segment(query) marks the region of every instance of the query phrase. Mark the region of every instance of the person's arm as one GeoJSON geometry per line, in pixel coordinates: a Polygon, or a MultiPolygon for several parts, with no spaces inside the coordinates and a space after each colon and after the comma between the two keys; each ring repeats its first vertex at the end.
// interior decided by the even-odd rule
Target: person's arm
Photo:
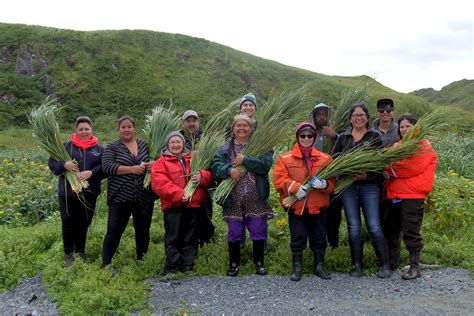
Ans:
{"type": "Polygon", "coordinates": [[[275,190],[284,196],[295,195],[299,189],[303,184],[291,178],[288,170],[281,156],[277,158],[273,171],[273,181],[275,190]]]}
{"type": "Polygon", "coordinates": [[[102,156],[102,170],[108,175],[114,175],[135,174],[140,175],[144,173],[147,168],[144,166],[137,165],[131,166],[124,166],[119,164],[115,162],[116,152],[115,145],[111,144],[106,147],[102,156]]]}
{"type": "Polygon", "coordinates": [[[437,156],[433,149],[430,145],[421,145],[426,147],[420,149],[420,151],[414,155],[393,163],[386,167],[385,171],[387,172],[390,177],[407,178],[415,176],[425,171],[431,164],[436,163],[437,156]]]}
{"type": "Polygon", "coordinates": [[[226,156],[222,150],[218,150],[220,151],[213,157],[211,165],[212,167],[212,173],[214,176],[218,181],[223,180],[224,180],[230,177],[230,172],[232,168],[232,166],[231,162],[226,159],[226,156]]]}
{"type": "Polygon", "coordinates": [[[245,156],[243,160],[243,166],[249,171],[259,174],[264,174],[262,175],[268,174],[272,166],[273,162],[273,152],[271,151],[263,155],[254,157],[250,156],[245,156]]]}
{"type": "Polygon", "coordinates": [[[151,185],[152,189],[160,198],[164,200],[168,200],[174,202],[182,202],[184,194],[184,189],[175,184],[169,176],[169,173],[161,159],[157,159],[153,165],[151,171],[151,185]]]}

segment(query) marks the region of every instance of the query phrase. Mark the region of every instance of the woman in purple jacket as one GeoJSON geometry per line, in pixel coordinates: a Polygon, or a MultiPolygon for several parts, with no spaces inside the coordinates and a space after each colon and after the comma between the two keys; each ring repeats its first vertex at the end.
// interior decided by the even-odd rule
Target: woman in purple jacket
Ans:
{"type": "Polygon", "coordinates": [[[71,140],[63,144],[71,157],[70,161],[58,161],[51,157],[48,162],[49,167],[53,174],[59,176],[58,187],[59,207],[62,223],[62,233],[64,248],[64,266],[68,267],[72,265],[75,258],[74,253],[78,254],[81,258],[85,259],[85,246],[87,235],[87,231],[92,219],[94,212],[97,198],[101,191],[101,178],[102,180],[101,157],[104,149],[98,142],[97,137],[93,136],[90,117],[78,117],[75,122],[76,132],[71,134],[71,140]],[[79,180],[86,180],[90,183],[88,189],[82,192],[80,196],[73,192],[69,183],[65,179],[64,174],[66,170],[77,172],[79,180]]]}

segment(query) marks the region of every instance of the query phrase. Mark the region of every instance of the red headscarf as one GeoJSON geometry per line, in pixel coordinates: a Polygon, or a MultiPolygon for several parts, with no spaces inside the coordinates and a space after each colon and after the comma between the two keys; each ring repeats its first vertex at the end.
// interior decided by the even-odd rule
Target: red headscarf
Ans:
{"type": "Polygon", "coordinates": [[[309,171],[311,168],[311,157],[312,145],[314,145],[315,140],[317,132],[315,127],[312,123],[308,122],[304,122],[300,124],[299,124],[296,130],[296,135],[297,141],[299,148],[303,154],[304,160],[309,171]],[[312,135],[313,133],[313,142],[311,146],[309,147],[304,147],[299,144],[299,142],[298,135],[304,130],[308,130],[312,135]]]}
{"type": "Polygon", "coordinates": [[[82,140],[78,137],[76,133],[72,133],[71,136],[71,140],[74,145],[84,150],[88,149],[88,148],[93,147],[98,144],[98,140],[96,136],[92,136],[90,139],[86,140],[82,140]]]}

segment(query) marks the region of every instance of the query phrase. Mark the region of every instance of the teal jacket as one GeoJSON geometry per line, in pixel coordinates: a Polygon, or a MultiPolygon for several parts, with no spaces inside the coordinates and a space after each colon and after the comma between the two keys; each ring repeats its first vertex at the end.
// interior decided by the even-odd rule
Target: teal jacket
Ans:
{"type": "MultiPolygon", "coordinates": [[[[243,166],[249,171],[254,173],[256,177],[256,186],[257,192],[262,201],[268,203],[270,188],[269,178],[268,174],[273,164],[273,153],[270,151],[264,155],[255,157],[249,156],[245,156],[243,163],[243,166]]],[[[219,149],[219,151],[212,161],[212,172],[216,181],[219,182],[228,178],[230,178],[230,171],[232,167],[231,154],[232,149],[230,143],[227,143],[219,149]]],[[[229,196],[221,205],[225,211],[230,209],[232,203],[230,194],[229,196]]]]}

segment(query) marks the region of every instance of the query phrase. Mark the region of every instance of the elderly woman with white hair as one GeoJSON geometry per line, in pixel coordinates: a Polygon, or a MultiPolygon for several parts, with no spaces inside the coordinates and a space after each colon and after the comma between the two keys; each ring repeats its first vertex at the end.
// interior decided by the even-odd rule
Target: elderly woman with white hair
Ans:
{"type": "Polygon", "coordinates": [[[219,151],[212,161],[212,171],[218,181],[230,178],[234,181],[235,186],[223,204],[223,218],[228,224],[228,242],[230,267],[227,275],[234,276],[238,274],[240,262],[240,242],[245,227],[250,231],[250,238],[253,242],[253,259],[256,269],[256,274],[265,276],[266,272],[264,264],[264,244],[267,228],[266,221],[273,216],[273,211],[269,204],[269,174],[273,161],[272,151],[262,156],[247,156],[243,154],[244,149],[250,140],[253,132],[253,120],[246,115],[239,114],[234,117],[232,128],[232,138],[219,151]],[[242,172],[239,166],[244,166],[247,172],[242,172]]]}

